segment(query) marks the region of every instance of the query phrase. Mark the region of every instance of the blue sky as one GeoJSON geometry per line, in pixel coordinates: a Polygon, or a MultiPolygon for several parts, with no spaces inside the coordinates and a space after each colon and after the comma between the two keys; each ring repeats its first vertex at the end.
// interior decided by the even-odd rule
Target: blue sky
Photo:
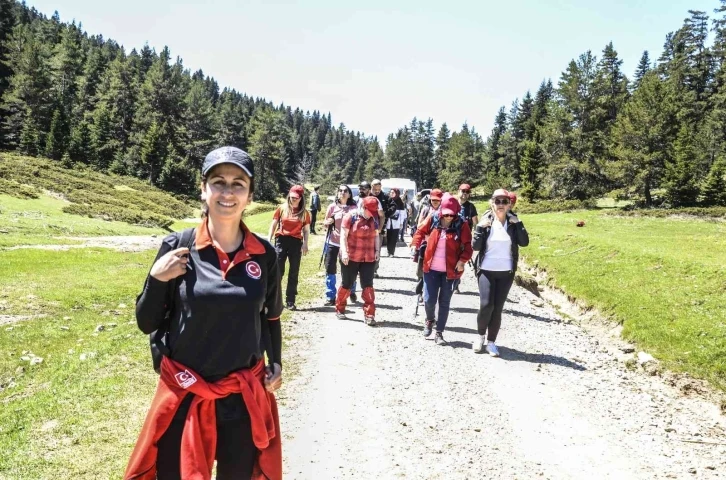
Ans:
{"type": "Polygon", "coordinates": [[[99,33],[124,45],[127,51],[147,43],[158,51],[168,44],[174,57],[181,56],[187,69],[202,69],[224,86],[305,110],[331,112],[334,124],[345,122],[346,128],[378,136],[384,146],[386,136],[416,116],[421,119],[433,118],[437,128],[444,122],[457,131],[465,120],[487,138],[500,105],[509,105],[528,90],[535,91],[542,80],[550,77],[555,84],[571,59],[589,49],[599,57],[604,46],[611,40],[624,62],[624,71],[631,77],[643,50],[649,50],[652,60],[659,58],[666,33],[680,27],[689,9],[704,10],[712,17],[719,0],[639,0],[585,1],[565,0],[455,1],[384,1],[348,2],[328,0],[312,0],[304,2],[211,0],[200,2],[53,0],[26,1],[48,16],[58,10],[63,21],[77,20],[90,33],[99,33]]]}

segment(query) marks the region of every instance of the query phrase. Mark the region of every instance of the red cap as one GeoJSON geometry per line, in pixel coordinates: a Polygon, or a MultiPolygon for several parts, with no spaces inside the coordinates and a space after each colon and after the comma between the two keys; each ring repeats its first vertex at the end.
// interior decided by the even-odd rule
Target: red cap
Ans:
{"type": "Polygon", "coordinates": [[[442,198],[443,193],[442,190],[438,189],[433,189],[430,193],[430,199],[436,199],[441,200],[442,198]]]}
{"type": "Polygon", "coordinates": [[[363,209],[367,211],[374,217],[378,214],[378,208],[379,202],[377,198],[373,196],[364,197],[362,203],[363,209]]]}
{"type": "Polygon", "coordinates": [[[505,197],[509,198],[510,194],[506,189],[499,188],[501,189],[499,189],[495,190],[491,198],[504,197],[505,197]]]}
{"type": "Polygon", "coordinates": [[[511,205],[513,206],[515,205],[517,201],[517,197],[516,193],[513,192],[509,192],[509,196],[511,205]]]}
{"type": "Polygon", "coordinates": [[[468,184],[464,184],[466,183],[459,185],[459,190],[471,190],[471,186],[468,184]]]}
{"type": "Polygon", "coordinates": [[[453,196],[448,193],[443,195],[441,206],[441,214],[443,215],[447,214],[454,215],[458,215],[461,209],[459,201],[453,196]]]}
{"type": "Polygon", "coordinates": [[[290,188],[289,195],[290,197],[295,198],[302,198],[304,194],[304,187],[300,185],[294,185],[294,186],[290,188]]]}

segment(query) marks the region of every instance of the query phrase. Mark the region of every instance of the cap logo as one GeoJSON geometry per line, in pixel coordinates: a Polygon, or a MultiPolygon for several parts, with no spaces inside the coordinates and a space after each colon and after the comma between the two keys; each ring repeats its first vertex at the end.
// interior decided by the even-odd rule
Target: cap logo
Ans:
{"type": "Polygon", "coordinates": [[[249,261],[246,265],[246,271],[249,276],[250,277],[254,279],[260,279],[261,277],[262,272],[260,267],[258,263],[254,261],[249,261]]]}

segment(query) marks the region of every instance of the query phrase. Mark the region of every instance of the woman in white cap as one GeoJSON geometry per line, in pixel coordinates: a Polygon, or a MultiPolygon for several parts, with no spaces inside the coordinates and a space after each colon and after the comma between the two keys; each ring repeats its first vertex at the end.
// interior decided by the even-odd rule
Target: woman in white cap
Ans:
{"type": "Polygon", "coordinates": [[[450,303],[454,288],[454,282],[460,278],[468,261],[473,253],[471,232],[467,223],[459,216],[460,204],[456,198],[447,193],[442,198],[440,210],[429,217],[420,224],[412,240],[412,247],[414,251],[419,248],[424,238],[428,237],[423,263],[423,278],[424,284],[423,297],[426,314],[425,328],[423,333],[426,338],[433,339],[437,345],[446,345],[443,335],[449,313],[450,303]],[[435,323],[436,333],[431,334],[435,323]],[[436,314],[436,304],[438,304],[438,318],[436,314]]]}
{"type": "Polygon", "coordinates": [[[497,189],[493,194],[490,201],[490,210],[485,213],[475,229],[473,237],[473,249],[479,252],[475,261],[477,278],[479,283],[480,305],[477,318],[478,336],[473,345],[474,353],[482,353],[485,348],[492,357],[499,357],[499,352],[495,342],[501,325],[502,311],[516,272],[520,246],[525,247],[529,242],[528,234],[523,224],[518,217],[510,212],[511,206],[510,193],[504,189],[497,189]]]}

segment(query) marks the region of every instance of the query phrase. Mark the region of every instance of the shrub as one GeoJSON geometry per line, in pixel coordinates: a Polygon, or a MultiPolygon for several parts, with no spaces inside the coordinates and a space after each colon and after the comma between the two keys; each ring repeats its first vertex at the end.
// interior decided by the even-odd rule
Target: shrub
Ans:
{"type": "Polygon", "coordinates": [[[542,200],[535,203],[530,203],[519,200],[518,201],[515,208],[516,213],[535,214],[553,212],[562,212],[576,210],[596,208],[596,202],[593,200],[542,200]]]}
{"type": "Polygon", "coordinates": [[[148,227],[157,227],[167,229],[172,225],[173,219],[152,213],[145,212],[129,208],[124,208],[113,205],[103,204],[86,205],[74,204],[64,206],[62,210],[66,213],[108,220],[120,221],[136,225],[148,227]]]}
{"type": "Polygon", "coordinates": [[[4,178],[0,178],[0,193],[5,194],[22,199],[34,199],[39,198],[39,195],[33,187],[19,183],[13,180],[9,180],[4,178]]]}

